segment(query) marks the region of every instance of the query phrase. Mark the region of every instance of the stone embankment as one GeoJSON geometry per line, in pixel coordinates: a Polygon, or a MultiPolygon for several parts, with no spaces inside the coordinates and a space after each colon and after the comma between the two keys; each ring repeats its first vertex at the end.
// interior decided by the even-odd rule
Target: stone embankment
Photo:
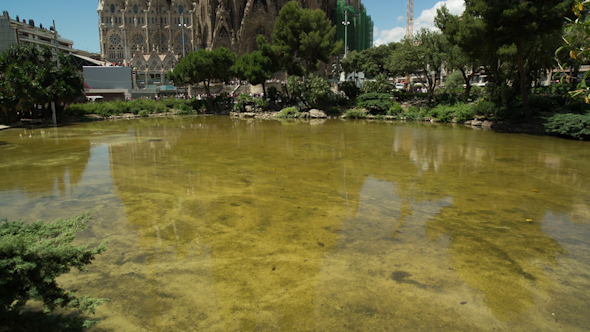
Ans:
{"type": "MultiPolygon", "coordinates": [[[[232,116],[244,118],[257,118],[270,119],[274,119],[279,112],[275,111],[276,112],[231,112],[230,115],[232,116]]],[[[301,112],[295,116],[295,118],[308,119],[316,119],[329,118],[324,111],[316,109],[312,109],[306,112],[301,112]]]]}

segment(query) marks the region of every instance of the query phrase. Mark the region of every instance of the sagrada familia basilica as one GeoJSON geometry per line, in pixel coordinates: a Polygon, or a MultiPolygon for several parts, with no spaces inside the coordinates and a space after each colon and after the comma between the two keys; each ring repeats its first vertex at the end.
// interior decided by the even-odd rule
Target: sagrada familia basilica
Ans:
{"type": "MultiPolygon", "coordinates": [[[[198,49],[215,49],[223,46],[241,55],[257,49],[256,41],[257,35],[264,35],[270,40],[276,18],[280,10],[289,0],[99,0],[98,8],[100,41],[102,58],[114,63],[135,67],[140,78],[145,78],[145,84],[165,84],[165,73],[172,69],[183,55],[198,49]]],[[[320,9],[326,12],[330,18],[338,0],[299,0],[303,8],[320,9]]],[[[360,3],[360,0],[353,0],[349,2],[360,3]]]]}

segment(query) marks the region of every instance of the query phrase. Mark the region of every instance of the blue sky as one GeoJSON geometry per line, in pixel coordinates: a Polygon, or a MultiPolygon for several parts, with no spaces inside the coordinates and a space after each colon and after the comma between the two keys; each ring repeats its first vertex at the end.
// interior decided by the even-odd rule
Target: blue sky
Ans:
{"type": "MultiPolygon", "coordinates": [[[[19,15],[19,19],[33,19],[38,27],[41,22],[45,28],[52,25],[52,21],[55,20],[58,33],[63,37],[72,40],[74,44],[74,48],[96,53],[100,52],[98,32],[97,0],[63,0],[57,1],[36,0],[4,1],[0,7],[1,11],[8,11],[12,19],[19,15]]],[[[374,41],[376,45],[387,43],[393,41],[398,41],[405,35],[406,9],[406,0],[362,0],[375,25],[374,41]]],[[[415,31],[422,27],[433,28],[433,19],[436,14],[436,8],[446,3],[452,13],[459,14],[463,8],[463,0],[448,0],[444,1],[432,0],[415,0],[414,9],[415,31]]]]}

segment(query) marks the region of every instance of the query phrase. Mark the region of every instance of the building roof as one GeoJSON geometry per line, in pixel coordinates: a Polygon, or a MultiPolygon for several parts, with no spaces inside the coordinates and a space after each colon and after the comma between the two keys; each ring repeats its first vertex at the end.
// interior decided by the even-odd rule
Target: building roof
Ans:
{"type": "Polygon", "coordinates": [[[72,54],[74,53],[68,55],[73,59],[73,60],[76,66],[80,68],[84,66],[102,66],[106,65],[106,62],[93,59],[89,57],[84,56],[77,54],[72,54]]]}

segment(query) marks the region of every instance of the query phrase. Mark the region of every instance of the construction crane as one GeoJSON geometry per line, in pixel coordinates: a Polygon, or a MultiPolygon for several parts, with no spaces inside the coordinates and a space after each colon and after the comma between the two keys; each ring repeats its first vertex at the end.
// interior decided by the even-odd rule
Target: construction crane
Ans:
{"type": "Polygon", "coordinates": [[[407,7],[406,28],[406,37],[408,38],[412,38],[413,36],[414,13],[414,0],[407,0],[407,7]]]}

